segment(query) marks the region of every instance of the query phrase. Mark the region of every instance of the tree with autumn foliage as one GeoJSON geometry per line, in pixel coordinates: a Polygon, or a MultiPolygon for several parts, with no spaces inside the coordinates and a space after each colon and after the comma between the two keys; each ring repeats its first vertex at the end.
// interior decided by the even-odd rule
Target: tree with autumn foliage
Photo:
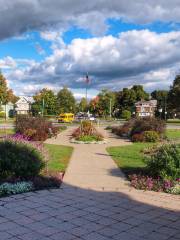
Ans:
{"type": "Polygon", "coordinates": [[[13,89],[8,89],[7,85],[7,81],[6,79],[0,71],[0,105],[5,104],[9,103],[7,102],[15,103],[18,99],[19,98],[15,96],[12,90],[13,89]]]}

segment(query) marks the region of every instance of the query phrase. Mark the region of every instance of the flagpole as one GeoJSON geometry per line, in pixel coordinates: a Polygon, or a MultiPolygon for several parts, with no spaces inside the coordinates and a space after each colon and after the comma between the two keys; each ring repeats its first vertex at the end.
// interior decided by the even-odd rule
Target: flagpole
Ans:
{"type": "Polygon", "coordinates": [[[87,71],[86,78],[86,96],[85,94],[86,98],[86,103],[87,101],[87,88],[89,81],[88,73],[87,71]]]}

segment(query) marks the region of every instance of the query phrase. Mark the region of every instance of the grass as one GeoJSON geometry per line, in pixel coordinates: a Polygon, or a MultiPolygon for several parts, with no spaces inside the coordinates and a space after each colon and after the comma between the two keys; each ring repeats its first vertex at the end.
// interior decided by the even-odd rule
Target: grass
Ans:
{"type": "Polygon", "coordinates": [[[10,135],[15,133],[15,130],[13,129],[6,129],[2,128],[4,129],[0,129],[0,137],[2,135],[6,135],[6,134],[10,135]]]}
{"type": "Polygon", "coordinates": [[[167,129],[166,132],[166,136],[169,138],[167,139],[176,140],[180,139],[180,129],[167,129]]]}
{"type": "MultiPolygon", "coordinates": [[[[153,143],[132,143],[132,145],[117,147],[111,147],[107,148],[108,153],[112,156],[113,160],[115,161],[119,168],[121,168],[127,175],[131,173],[145,172],[146,170],[146,165],[144,162],[144,157],[142,151],[144,149],[148,147],[153,145],[153,143]]],[[[176,140],[180,139],[180,130],[178,129],[167,129],[166,132],[166,136],[169,138],[167,139],[176,140]]]]}
{"type": "Polygon", "coordinates": [[[107,148],[108,153],[109,153],[118,166],[120,168],[121,168],[124,173],[128,175],[128,174],[133,173],[144,172],[146,167],[146,165],[143,160],[144,159],[143,155],[142,150],[148,147],[154,145],[151,143],[133,143],[132,145],[116,147],[111,147],[107,148]]]}
{"type": "Polygon", "coordinates": [[[73,149],[72,147],[66,146],[57,145],[49,144],[45,144],[45,146],[48,150],[50,156],[50,160],[48,162],[48,169],[50,173],[64,172],[66,169],[70,159],[73,149]]]}
{"type": "Polygon", "coordinates": [[[180,119],[169,119],[168,118],[167,123],[174,124],[180,124],[180,119]]]}
{"type": "Polygon", "coordinates": [[[0,118],[0,123],[3,124],[14,123],[15,121],[15,119],[8,119],[6,120],[2,118],[0,118]]]}

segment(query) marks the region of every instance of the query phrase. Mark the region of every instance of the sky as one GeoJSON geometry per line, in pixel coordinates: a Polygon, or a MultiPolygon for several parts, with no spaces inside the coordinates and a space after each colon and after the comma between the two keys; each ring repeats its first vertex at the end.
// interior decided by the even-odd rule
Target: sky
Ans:
{"type": "Polygon", "coordinates": [[[92,98],[102,89],[107,89],[115,91],[121,90],[125,87],[130,87],[136,84],[142,84],[146,91],[150,92],[156,89],[169,89],[176,75],[180,70],[180,0],[153,0],[149,1],[145,0],[93,0],[89,1],[77,0],[0,0],[0,68],[2,72],[8,80],[8,86],[14,90],[15,94],[20,95],[33,95],[43,88],[49,88],[56,92],[65,86],[71,90],[76,98],[80,98],[85,96],[85,76],[88,71],[90,81],[88,88],[88,97],[92,98]]]}

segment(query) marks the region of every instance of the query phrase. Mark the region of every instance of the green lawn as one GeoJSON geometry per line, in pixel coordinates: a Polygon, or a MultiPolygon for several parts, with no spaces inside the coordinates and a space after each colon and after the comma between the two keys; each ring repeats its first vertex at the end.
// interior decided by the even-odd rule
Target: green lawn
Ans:
{"type": "Polygon", "coordinates": [[[175,139],[180,139],[180,129],[167,129],[166,132],[166,136],[169,138],[167,139],[177,140],[175,139]]]}
{"type": "Polygon", "coordinates": [[[14,123],[15,121],[15,119],[8,119],[6,120],[2,118],[0,118],[0,123],[3,124],[14,123]]]}
{"type": "MultiPolygon", "coordinates": [[[[144,157],[142,151],[144,149],[148,147],[154,145],[151,143],[132,143],[132,145],[126,146],[115,147],[111,147],[107,148],[108,153],[112,156],[113,160],[115,161],[119,168],[120,168],[127,174],[143,171],[145,171],[145,168],[146,166],[144,162],[144,157]]],[[[180,130],[176,129],[167,129],[166,132],[166,136],[169,138],[167,139],[176,140],[180,139],[180,130]]]]}
{"type": "Polygon", "coordinates": [[[180,124],[180,119],[168,119],[167,122],[168,123],[176,124],[180,124]]]}
{"type": "Polygon", "coordinates": [[[48,150],[50,159],[48,162],[48,168],[49,172],[54,173],[60,172],[64,172],[66,169],[70,159],[73,149],[72,147],[66,146],[57,145],[49,144],[45,144],[45,146],[48,150]]]}
{"type": "Polygon", "coordinates": [[[115,147],[111,147],[107,148],[108,153],[109,153],[118,166],[121,170],[127,174],[139,172],[144,171],[146,166],[143,160],[143,155],[142,150],[150,146],[152,146],[152,143],[133,143],[132,145],[115,147]]]}
{"type": "Polygon", "coordinates": [[[15,132],[15,130],[13,129],[6,129],[2,128],[4,129],[0,129],[0,136],[3,135],[9,134],[7,135],[11,134],[14,134],[15,132]]]}

